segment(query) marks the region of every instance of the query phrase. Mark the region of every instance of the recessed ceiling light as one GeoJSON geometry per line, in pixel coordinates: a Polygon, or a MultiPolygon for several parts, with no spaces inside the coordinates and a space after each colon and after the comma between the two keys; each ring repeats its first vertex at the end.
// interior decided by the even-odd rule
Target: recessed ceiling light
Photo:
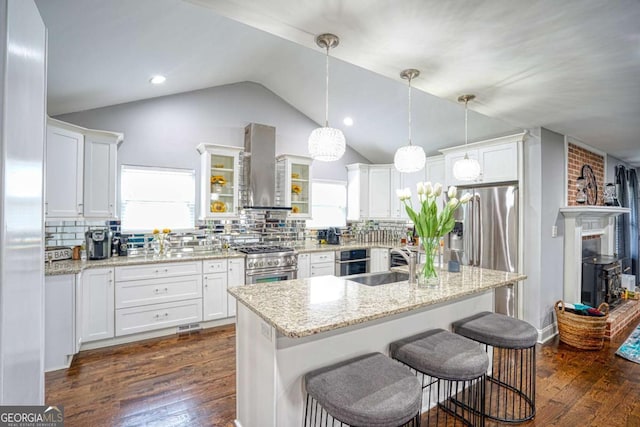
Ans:
{"type": "Polygon", "coordinates": [[[161,75],[155,75],[148,81],[153,84],[161,84],[165,82],[167,78],[161,75]]]}
{"type": "Polygon", "coordinates": [[[354,123],[353,119],[350,117],[345,117],[343,121],[343,123],[347,126],[352,126],[354,123]]]}

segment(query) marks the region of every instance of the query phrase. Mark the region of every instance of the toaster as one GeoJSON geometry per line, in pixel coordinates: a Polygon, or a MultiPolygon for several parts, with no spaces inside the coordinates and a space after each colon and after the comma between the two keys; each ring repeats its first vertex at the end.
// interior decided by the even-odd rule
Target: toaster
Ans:
{"type": "Polygon", "coordinates": [[[112,239],[110,230],[106,228],[88,230],[85,234],[86,240],[86,247],[88,258],[93,260],[104,259],[108,258],[111,254],[111,245],[112,239]]]}

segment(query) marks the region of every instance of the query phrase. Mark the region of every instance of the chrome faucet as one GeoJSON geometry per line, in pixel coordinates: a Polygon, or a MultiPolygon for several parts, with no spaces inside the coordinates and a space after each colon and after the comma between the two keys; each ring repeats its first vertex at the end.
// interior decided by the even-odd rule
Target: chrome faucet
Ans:
{"type": "Polygon", "coordinates": [[[405,261],[406,261],[409,268],[409,284],[415,284],[417,280],[416,274],[417,262],[417,258],[416,253],[412,251],[406,247],[399,247],[390,249],[390,253],[396,253],[402,256],[405,261]]]}

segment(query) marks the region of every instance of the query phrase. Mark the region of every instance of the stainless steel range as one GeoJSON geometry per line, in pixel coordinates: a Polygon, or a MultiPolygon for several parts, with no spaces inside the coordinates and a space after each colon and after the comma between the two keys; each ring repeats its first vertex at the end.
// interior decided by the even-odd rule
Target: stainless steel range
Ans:
{"type": "Polygon", "coordinates": [[[245,262],[245,279],[246,284],[264,283],[295,279],[297,276],[297,252],[291,248],[282,246],[253,246],[237,248],[236,251],[247,254],[245,262]]]}

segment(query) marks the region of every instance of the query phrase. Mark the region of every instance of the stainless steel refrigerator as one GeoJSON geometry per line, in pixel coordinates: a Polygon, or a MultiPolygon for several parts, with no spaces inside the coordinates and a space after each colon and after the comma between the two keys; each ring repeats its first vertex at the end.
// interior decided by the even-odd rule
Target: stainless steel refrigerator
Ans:
{"type": "MultiPolygon", "coordinates": [[[[518,185],[507,185],[472,187],[459,187],[459,196],[468,192],[473,196],[467,205],[463,205],[454,213],[456,222],[453,230],[445,241],[448,258],[458,261],[462,264],[503,271],[513,272],[517,271],[518,255],[518,185]]],[[[503,287],[495,290],[495,312],[515,316],[517,305],[512,288],[503,287]]]]}

